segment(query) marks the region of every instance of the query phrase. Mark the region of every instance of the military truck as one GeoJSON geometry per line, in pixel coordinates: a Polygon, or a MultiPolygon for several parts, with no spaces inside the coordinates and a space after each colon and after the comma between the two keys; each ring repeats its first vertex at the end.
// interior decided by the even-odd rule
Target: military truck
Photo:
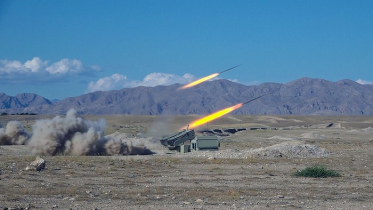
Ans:
{"type": "Polygon", "coordinates": [[[195,136],[195,134],[194,130],[191,130],[185,129],[183,130],[175,133],[160,140],[161,144],[165,146],[170,150],[175,150],[182,153],[186,153],[191,151],[212,150],[218,150],[220,146],[220,143],[217,137],[218,136],[195,136]],[[189,143],[187,142],[190,141],[190,145],[185,143],[189,143]]]}

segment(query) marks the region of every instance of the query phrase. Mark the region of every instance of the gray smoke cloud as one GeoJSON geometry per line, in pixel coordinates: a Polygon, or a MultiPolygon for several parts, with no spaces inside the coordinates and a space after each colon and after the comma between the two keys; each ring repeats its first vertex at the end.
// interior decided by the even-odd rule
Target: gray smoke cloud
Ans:
{"type": "Polygon", "coordinates": [[[140,146],[129,144],[123,139],[110,136],[104,136],[104,131],[107,123],[102,119],[95,121],[89,121],[77,116],[76,110],[72,109],[67,112],[66,117],[57,116],[52,119],[47,119],[37,120],[33,126],[33,133],[27,144],[30,148],[33,154],[44,155],[71,155],[75,156],[90,155],[131,155],[136,154],[138,155],[149,154],[149,150],[143,145],[143,150],[134,152],[134,149],[140,146]]]}
{"type": "Polygon", "coordinates": [[[21,122],[17,121],[12,121],[8,122],[5,128],[0,128],[0,145],[22,145],[26,143],[30,136],[27,131],[24,127],[21,122]]]}
{"type": "Polygon", "coordinates": [[[137,137],[124,133],[116,132],[106,137],[111,139],[111,140],[120,142],[125,145],[126,153],[126,154],[131,155],[146,155],[153,154],[155,153],[151,150],[159,150],[163,149],[163,147],[158,141],[156,142],[152,142],[153,138],[149,137],[147,138],[137,137]]]}
{"type": "Polygon", "coordinates": [[[159,139],[160,138],[168,135],[175,132],[175,130],[177,130],[181,128],[181,127],[186,125],[182,124],[179,124],[174,122],[175,117],[172,115],[160,115],[155,122],[150,125],[148,130],[146,131],[148,132],[143,135],[147,136],[151,136],[155,137],[159,139]]]}

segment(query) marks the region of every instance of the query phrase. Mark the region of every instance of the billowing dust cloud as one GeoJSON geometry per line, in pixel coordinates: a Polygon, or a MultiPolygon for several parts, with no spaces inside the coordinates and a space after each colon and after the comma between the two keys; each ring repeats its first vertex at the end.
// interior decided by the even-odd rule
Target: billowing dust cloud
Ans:
{"type": "Polygon", "coordinates": [[[11,121],[9,122],[8,122],[5,128],[0,128],[0,145],[22,145],[26,143],[30,136],[21,123],[22,122],[16,121],[11,121]]]}
{"type": "MultiPolygon", "coordinates": [[[[127,154],[131,155],[135,155],[139,154],[146,155],[153,154],[155,153],[151,151],[154,150],[159,150],[163,149],[163,146],[157,141],[153,141],[154,139],[150,137],[136,137],[132,135],[124,133],[118,132],[117,132],[105,137],[115,141],[119,141],[119,140],[126,145],[127,150],[127,154]]],[[[109,145],[111,144],[107,144],[107,146],[109,145]]]]}
{"type": "Polygon", "coordinates": [[[85,155],[135,155],[151,154],[151,151],[147,149],[142,145],[137,145],[127,144],[126,139],[117,138],[110,136],[104,136],[104,131],[107,123],[103,119],[96,121],[89,121],[77,116],[76,110],[72,109],[67,112],[66,117],[57,116],[52,119],[37,120],[33,126],[33,133],[27,144],[30,147],[33,154],[46,155],[72,155],[76,156],[85,155]],[[138,150],[137,148],[142,148],[142,150],[138,150]]]}

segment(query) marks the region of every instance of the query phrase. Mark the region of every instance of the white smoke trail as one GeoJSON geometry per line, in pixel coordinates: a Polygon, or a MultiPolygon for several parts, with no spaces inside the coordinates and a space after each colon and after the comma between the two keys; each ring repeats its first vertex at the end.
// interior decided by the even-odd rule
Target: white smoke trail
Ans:
{"type": "Polygon", "coordinates": [[[22,145],[26,143],[30,136],[22,124],[18,121],[12,121],[8,122],[5,128],[0,128],[0,145],[22,145]]]}

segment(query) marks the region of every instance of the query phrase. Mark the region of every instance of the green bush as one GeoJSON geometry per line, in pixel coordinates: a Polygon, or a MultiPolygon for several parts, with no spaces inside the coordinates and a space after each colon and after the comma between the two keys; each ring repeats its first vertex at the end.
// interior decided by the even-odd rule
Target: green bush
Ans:
{"type": "Polygon", "coordinates": [[[308,167],[305,169],[296,171],[294,174],[296,176],[310,177],[317,178],[335,177],[339,177],[341,176],[340,173],[333,170],[327,170],[325,166],[311,166],[313,167],[308,167]]]}

